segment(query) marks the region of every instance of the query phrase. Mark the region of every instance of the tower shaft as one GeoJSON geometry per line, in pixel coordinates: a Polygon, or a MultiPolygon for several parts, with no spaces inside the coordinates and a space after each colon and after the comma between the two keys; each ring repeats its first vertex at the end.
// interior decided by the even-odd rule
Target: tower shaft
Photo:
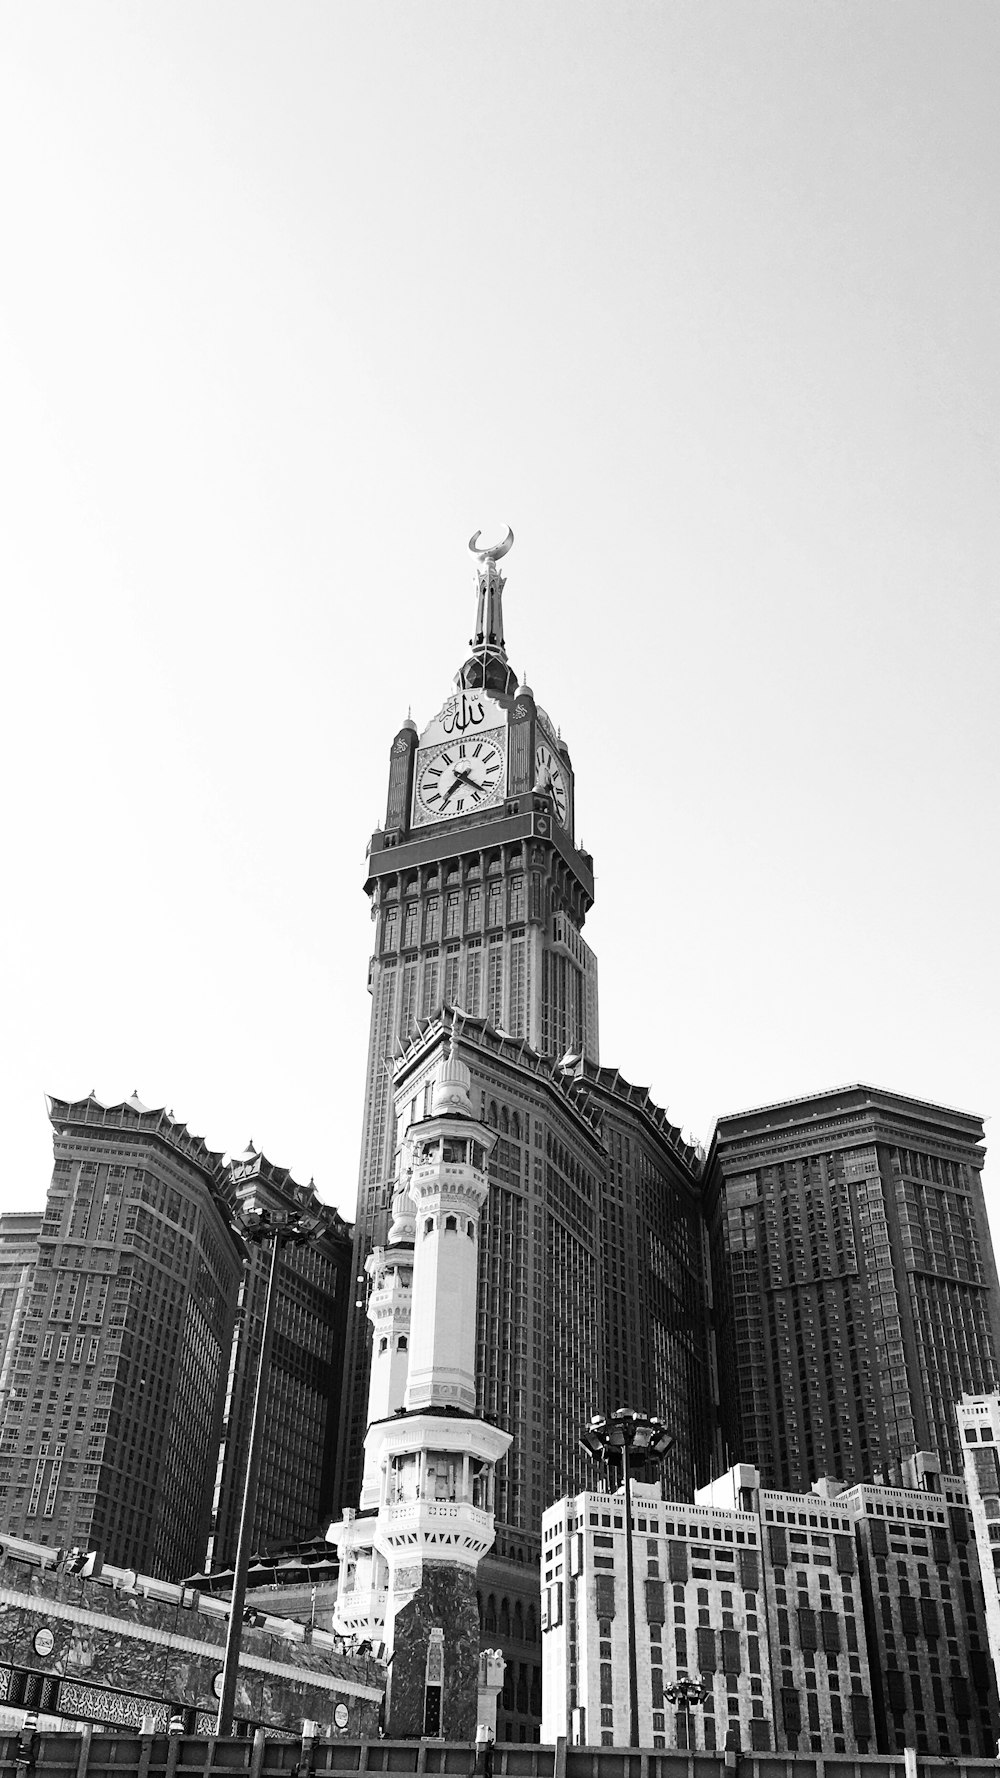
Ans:
{"type": "Polygon", "coordinates": [[[361,1516],[348,1515],[333,1529],[342,1562],[337,1617],[341,1630],[383,1643],[391,1662],[386,1704],[386,1731],[391,1737],[437,1736],[472,1740],[477,1723],[480,1665],[476,1570],[494,1538],[493,1471],[510,1444],[510,1435],[475,1417],[476,1283],[480,1216],[488,1191],[486,1163],[496,1137],[472,1117],[469,1070],[457,1057],[453,1038],[451,1052],[438,1068],[429,1115],[407,1125],[400,1151],[388,1245],[375,1249],[368,1267],[373,1286],[368,1308],[376,1345],[371,1374],[361,1516]]]}

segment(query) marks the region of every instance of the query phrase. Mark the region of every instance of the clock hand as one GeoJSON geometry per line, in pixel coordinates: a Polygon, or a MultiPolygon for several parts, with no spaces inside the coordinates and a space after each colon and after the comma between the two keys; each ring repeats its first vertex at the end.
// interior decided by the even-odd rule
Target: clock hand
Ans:
{"type": "Polygon", "coordinates": [[[478,789],[483,788],[472,778],[470,770],[467,766],[465,769],[460,772],[456,769],[456,775],[452,785],[451,790],[455,788],[460,784],[473,789],[478,789]]]}
{"type": "Polygon", "coordinates": [[[455,774],[441,800],[440,807],[443,810],[448,800],[460,786],[469,788],[476,791],[480,791],[485,787],[472,778],[470,770],[467,766],[462,771],[455,767],[455,774]]]}

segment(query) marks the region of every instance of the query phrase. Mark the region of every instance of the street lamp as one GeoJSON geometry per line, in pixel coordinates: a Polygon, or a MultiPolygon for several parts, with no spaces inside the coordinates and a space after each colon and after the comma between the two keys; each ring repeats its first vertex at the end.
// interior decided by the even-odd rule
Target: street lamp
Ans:
{"type": "Polygon", "coordinates": [[[625,1501],[626,1565],[626,1610],[629,1670],[630,1746],[639,1746],[638,1697],[631,1499],[631,1478],[659,1467],[675,1441],[660,1419],[631,1408],[620,1408],[610,1416],[594,1415],[580,1440],[583,1449],[602,1464],[608,1473],[619,1475],[625,1501]]]}
{"type": "Polygon", "coordinates": [[[217,1737],[231,1736],[243,1629],[247,1577],[253,1535],[265,1413],[265,1401],[273,1339],[277,1273],[280,1254],[285,1246],[310,1241],[322,1228],[322,1218],[307,1206],[290,1206],[286,1198],[270,1190],[255,1176],[243,1192],[237,1186],[236,1228],[248,1245],[271,1249],[260,1348],[257,1364],[228,1628],[216,1728],[217,1737]]]}
{"type": "Polygon", "coordinates": [[[679,1704],[682,1708],[685,1722],[685,1741],[687,1749],[691,1749],[690,1713],[693,1707],[704,1707],[712,1693],[702,1681],[679,1675],[677,1681],[663,1688],[663,1696],[676,1708],[679,1704]]]}

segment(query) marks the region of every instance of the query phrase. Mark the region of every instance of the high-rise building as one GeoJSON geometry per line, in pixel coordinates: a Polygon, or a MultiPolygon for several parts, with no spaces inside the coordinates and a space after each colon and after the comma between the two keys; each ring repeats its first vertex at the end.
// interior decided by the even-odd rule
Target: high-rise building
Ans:
{"type": "Polygon", "coordinates": [[[983,1588],[963,1477],[940,1473],[935,1454],[919,1452],[902,1465],[902,1486],[863,1484],[838,1491],[832,1505],[847,1512],[854,1523],[864,1595],[872,1699],[878,1750],[889,1753],[913,1746],[920,1755],[995,1754],[1000,1721],[991,1662],[983,1588]]]}
{"type": "Polygon", "coordinates": [[[178,1578],[198,1567],[204,1555],[212,1496],[211,1453],[218,1447],[225,1375],[241,1256],[224,1197],[222,1159],[164,1110],[150,1110],[136,1098],[105,1107],[93,1094],[75,1103],[49,1099],[55,1157],[28,1300],[16,1334],[0,1431],[0,1495],[3,1529],[38,1542],[99,1548],[109,1559],[163,1578],[178,1578]]]}
{"type": "Polygon", "coordinates": [[[557,1502],[544,1513],[542,1584],[543,1668],[543,1739],[550,1743],[563,1736],[577,1745],[625,1746],[630,1742],[630,1638],[635,1644],[639,1745],[645,1748],[774,1749],[772,1690],[762,1572],[761,1527],[754,1511],[727,1510],[665,1499],[657,1483],[630,1483],[632,1507],[634,1613],[630,1624],[627,1606],[624,1493],[588,1490],[557,1502]],[[680,1680],[702,1684],[705,1693],[693,1710],[671,1701],[669,1689],[680,1680]]]}
{"type": "MultiPolygon", "coordinates": [[[[498,551],[479,555],[474,647],[440,713],[420,734],[408,722],[392,742],[387,827],[372,838],[367,885],[377,929],[370,976],[373,1001],[354,1270],[362,1274],[370,1249],[382,1245],[400,1130],[417,1118],[457,1010],[476,1116],[496,1135],[479,1245],[476,1372],[477,1407],[514,1440],[496,1478],[496,1540],[477,1571],[484,1642],[501,1648],[508,1664],[498,1718],[501,1739],[537,1736],[541,1687],[538,1572],[541,1514],[547,1499],[585,1485],[578,1435],[590,1416],[631,1398],[668,1419],[676,1438],[667,1480],[678,1492],[690,1489],[715,1472],[715,1392],[708,1322],[707,1251],[701,1214],[701,1157],[647,1095],[598,1062],[596,968],[579,930],[592,898],[592,862],[575,842],[575,788],[567,745],[526,686],[516,686],[504,653],[498,551]],[[407,1110],[397,1125],[393,1091],[407,1110]]],[[[367,1327],[359,1314],[352,1337],[338,1497],[345,1508],[359,1502],[368,1387],[367,1327]]]]}
{"type": "Polygon", "coordinates": [[[43,1218],[41,1212],[6,1212],[0,1215],[0,1419],[4,1411],[10,1390],[13,1365],[21,1325],[30,1304],[31,1288],[43,1218]]]}
{"type": "MultiPolygon", "coordinates": [[[[476,1369],[477,1409],[512,1437],[511,1449],[497,1472],[495,1491],[496,1540],[477,1571],[484,1642],[502,1650],[507,1666],[499,1709],[500,1738],[513,1740],[537,1733],[541,1694],[541,1653],[538,1628],[540,1524],[546,1494],[584,1486],[587,1466],[579,1436],[588,1419],[626,1385],[667,1412],[676,1441],[664,1468],[671,1487],[686,1491],[712,1474],[714,1425],[702,1235],[694,1154],[642,1089],[580,1062],[563,1069],[476,1019],[459,1022],[477,1116],[498,1137],[489,1162],[489,1191],[479,1245],[476,1369]]],[[[397,1091],[411,1122],[417,1114],[449,1032],[439,1019],[426,1022],[397,1066],[397,1091]]]]}
{"type": "MultiPolygon", "coordinates": [[[[827,1477],[807,1493],[763,1489],[755,1466],[740,1464],[699,1492],[694,1502],[665,1499],[656,1485],[632,1484],[633,1592],[639,1738],[642,1747],[837,1755],[896,1753],[905,1747],[938,1757],[992,1754],[997,1734],[997,1698],[987,1652],[986,1617],[961,1478],[940,1474],[936,1458],[926,1452],[908,1461],[903,1487],[868,1484],[846,1489],[827,1477]]],[[[624,1493],[587,1492],[555,1503],[543,1517],[543,1738],[621,1746],[629,1732],[629,1660],[624,1493]]]]}
{"type": "MultiPolygon", "coordinates": [[[[333,1477],[348,1305],[353,1298],[351,1233],[336,1211],[320,1202],[312,1185],[302,1187],[252,1145],[226,1167],[227,1191],[235,1198],[255,1187],[264,1191],[279,1213],[308,1211],[317,1228],[307,1241],[282,1245],[275,1282],[272,1346],[267,1375],[259,1478],[253,1536],[255,1550],[274,1549],[317,1536],[333,1511],[333,1477]]],[[[270,1255],[259,1243],[251,1243],[241,1279],[228,1365],[225,1404],[207,1561],[208,1569],[224,1568],[234,1559],[239,1532],[249,1432],[262,1334],[270,1255]]]]}
{"type": "MultiPolygon", "coordinates": [[[[593,898],[593,862],[575,839],[575,785],[569,752],[558,727],[510,667],[505,649],[502,598],[505,581],[498,564],[513,538],[492,549],[477,549],[477,612],[471,650],[440,710],[420,733],[409,718],[391,742],[386,824],[371,837],[366,885],[376,934],[368,978],[372,1003],[355,1240],[355,1270],[359,1274],[376,1239],[392,1176],[396,1133],[391,1107],[394,1057],[414,1036],[416,1022],[446,1005],[459,1007],[550,1057],[598,1053],[596,966],[581,931],[593,898]]],[[[344,1436],[338,1469],[338,1494],[344,1505],[358,1498],[368,1385],[368,1349],[364,1314],[350,1320],[344,1436]]]]}
{"type": "Polygon", "coordinates": [[[984,1597],[989,1649],[996,1684],[1000,1689],[1000,1394],[992,1393],[985,1395],[965,1394],[956,1407],[964,1458],[964,1475],[984,1597]]]}
{"type": "Polygon", "coordinates": [[[935,1450],[949,1472],[962,1468],[953,1404],[966,1391],[981,1393],[996,1387],[1000,1338],[1000,1296],[982,1189],[983,1125],[978,1117],[862,1085],[857,1085],[720,1119],[712,1144],[706,1180],[724,1434],[730,1456],[756,1464],[767,1484],[802,1491],[816,1474],[836,1474],[850,1481],[899,1477],[902,1462],[918,1450],[935,1450]]]}

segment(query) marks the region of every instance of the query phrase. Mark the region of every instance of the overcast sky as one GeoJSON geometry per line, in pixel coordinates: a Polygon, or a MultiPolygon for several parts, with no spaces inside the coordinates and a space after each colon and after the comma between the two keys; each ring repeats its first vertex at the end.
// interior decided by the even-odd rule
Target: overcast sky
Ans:
{"type": "Polygon", "coordinates": [[[221,1150],[256,1142],[352,1214],[368,1014],[365,843],[384,810],[388,746],[409,705],[421,726],[439,706],[463,657],[475,607],[469,533],[515,531],[505,606],[510,655],[569,740],[577,775],[578,833],[595,858],[598,899],[585,931],[600,960],[602,1059],[649,1088],[675,1121],[706,1141],[717,1114],[859,1079],[994,1115],[998,1087],[998,250],[1000,10],[988,3],[463,3],[9,4],[0,5],[0,454],[4,781],[3,1208],[41,1206],[51,1167],[44,1092],[163,1103],[221,1150]]]}

